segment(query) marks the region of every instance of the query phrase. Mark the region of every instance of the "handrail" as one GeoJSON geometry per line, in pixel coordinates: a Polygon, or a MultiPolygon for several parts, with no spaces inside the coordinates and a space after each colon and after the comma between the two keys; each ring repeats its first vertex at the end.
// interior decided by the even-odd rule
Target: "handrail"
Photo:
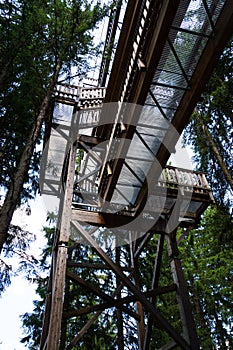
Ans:
{"type": "Polygon", "coordinates": [[[81,109],[85,108],[98,106],[102,105],[104,98],[105,98],[106,88],[102,87],[86,87],[78,86],[67,84],[63,84],[59,83],[61,84],[57,84],[54,90],[54,96],[55,100],[64,102],[65,104],[67,100],[69,102],[77,103],[79,108],[81,109]]]}
{"type": "Polygon", "coordinates": [[[202,190],[210,189],[210,188],[206,179],[205,174],[198,172],[186,169],[177,168],[170,166],[166,166],[168,167],[164,168],[159,178],[158,185],[159,186],[163,186],[161,187],[172,185],[181,185],[186,187],[187,189],[192,191],[195,188],[204,189],[202,190]]]}
{"type": "Polygon", "coordinates": [[[106,88],[102,87],[97,87],[93,88],[81,88],[80,93],[78,107],[79,105],[80,109],[98,107],[102,106],[105,96],[106,92],[106,88]]]}
{"type": "Polygon", "coordinates": [[[60,83],[56,85],[54,91],[54,96],[56,100],[60,99],[65,100],[67,99],[76,102],[79,100],[80,90],[81,92],[81,87],[73,85],[67,84],[62,84],[60,83]]]}
{"type": "MultiPolygon", "coordinates": [[[[187,191],[195,193],[199,195],[202,193],[205,194],[210,192],[211,190],[209,186],[204,173],[186,169],[178,168],[172,166],[168,166],[163,169],[155,188],[179,189],[177,188],[182,187],[187,191]]],[[[92,180],[88,180],[88,174],[85,179],[80,182],[77,174],[77,180],[75,182],[79,184],[79,190],[75,189],[74,194],[77,196],[78,193],[81,197],[84,193],[84,197],[82,201],[75,201],[75,195],[74,197],[74,203],[89,207],[89,203],[85,203],[85,195],[89,193],[90,195],[98,197],[98,189],[96,185],[92,180]]],[[[91,206],[91,210],[99,211],[100,209],[97,204],[93,206],[91,206]]],[[[132,213],[132,208],[127,208],[126,212],[132,213]]],[[[114,209],[118,205],[113,205],[114,209]]]]}

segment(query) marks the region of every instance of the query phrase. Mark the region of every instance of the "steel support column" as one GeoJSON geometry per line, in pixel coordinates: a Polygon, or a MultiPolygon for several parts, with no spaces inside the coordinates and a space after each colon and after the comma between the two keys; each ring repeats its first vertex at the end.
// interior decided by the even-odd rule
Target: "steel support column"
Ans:
{"type": "Polygon", "coordinates": [[[138,301],[140,301],[143,305],[145,310],[154,317],[154,318],[160,325],[171,337],[181,349],[190,350],[190,346],[187,342],[174,328],[150,302],[146,297],[139,289],[122,271],[120,267],[116,265],[113,261],[103,250],[97,243],[81,225],[76,221],[76,226],[81,234],[90,245],[93,246],[97,253],[112,269],[115,273],[134,295],[138,301]]]}
{"type": "MultiPolygon", "coordinates": [[[[138,334],[139,350],[142,350],[143,348],[144,341],[145,337],[145,332],[144,313],[142,302],[138,301],[136,303],[137,312],[139,316],[138,327],[138,334]]],[[[138,262],[138,258],[135,258],[135,253],[134,255],[135,249],[135,242],[133,239],[132,242],[130,244],[131,264],[134,269],[134,274],[135,278],[134,278],[136,286],[138,286],[139,289],[140,287],[139,269],[138,262]]]]}
{"type": "MultiPolygon", "coordinates": [[[[154,267],[154,272],[152,284],[152,290],[155,290],[157,287],[158,289],[160,273],[162,262],[162,258],[164,246],[164,234],[161,234],[158,239],[158,242],[156,255],[154,267]]],[[[147,324],[145,338],[143,350],[149,350],[149,347],[152,330],[153,320],[152,316],[150,315],[148,319],[148,323],[147,324]]],[[[156,300],[156,296],[152,297],[151,298],[150,300],[154,305],[156,300]]]]}
{"type": "Polygon", "coordinates": [[[166,235],[166,240],[168,252],[170,259],[170,263],[172,271],[174,281],[177,286],[177,299],[179,307],[180,315],[183,327],[183,335],[185,339],[190,345],[190,349],[195,350],[200,349],[199,343],[196,331],[196,327],[192,312],[191,305],[190,305],[188,292],[185,279],[180,260],[178,256],[179,255],[179,251],[176,238],[176,231],[172,231],[169,235],[166,235]]]}
{"type": "MultiPolygon", "coordinates": [[[[116,311],[117,315],[117,319],[118,337],[117,342],[118,346],[118,350],[124,350],[124,335],[123,322],[123,318],[122,309],[118,307],[116,311]]],[[[116,264],[120,266],[121,250],[121,248],[120,247],[116,247],[116,264]]],[[[119,290],[119,292],[117,294],[117,300],[121,300],[121,290],[119,287],[121,283],[121,281],[117,276],[116,281],[117,290],[119,290]]]]}
{"type": "Polygon", "coordinates": [[[68,243],[70,230],[71,208],[73,192],[73,187],[75,166],[76,150],[76,146],[72,145],[71,146],[69,157],[69,163],[67,175],[66,190],[65,188],[64,202],[61,219],[60,228],[58,231],[58,236],[57,256],[55,264],[55,272],[54,279],[52,283],[52,295],[50,323],[48,332],[47,345],[44,349],[53,350],[58,350],[59,346],[61,327],[62,316],[64,295],[65,283],[66,271],[66,267],[68,248],[68,243]]]}

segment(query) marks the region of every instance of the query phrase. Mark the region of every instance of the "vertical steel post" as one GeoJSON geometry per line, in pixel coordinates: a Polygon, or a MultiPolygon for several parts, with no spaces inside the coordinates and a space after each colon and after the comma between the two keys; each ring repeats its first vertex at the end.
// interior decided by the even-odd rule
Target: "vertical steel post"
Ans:
{"type": "MultiPolygon", "coordinates": [[[[123,317],[122,310],[119,308],[118,307],[116,311],[117,315],[117,319],[118,337],[117,342],[118,346],[118,350],[124,350],[124,342],[123,317]]],[[[119,290],[119,292],[117,294],[117,299],[120,300],[121,300],[121,290],[119,287],[121,283],[121,281],[117,275],[116,277],[116,290],[120,289],[119,290]]],[[[116,247],[116,263],[119,267],[120,265],[120,261],[121,249],[120,247],[116,247]]]]}
{"type": "MultiPolygon", "coordinates": [[[[140,301],[136,301],[136,306],[137,312],[139,316],[138,327],[138,334],[139,350],[142,350],[145,338],[145,332],[144,313],[143,306],[141,302],[140,301]]],[[[134,275],[135,285],[140,289],[139,269],[138,264],[138,257],[135,258],[135,241],[131,238],[132,240],[130,244],[131,265],[134,269],[134,275]]]]}
{"type": "MultiPolygon", "coordinates": [[[[152,283],[152,290],[154,290],[158,287],[162,262],[162,257],[163,253],[165,236],[164,234],[160,234],[158,239],[156,256],[154,266],[154,273],[152,283]]],[[[149,350],[150,340],[152,331],[153,319],[151,315],[149,315],[146,330],[144,345],[143,350],[149,350]]],[[[157,297],[152,297],[150,300],[153,305],[155,304],[156,298],[157,297]]]]}
{"type": "Polygon", "coordinates": [[[189,344],[191,350],[196,350],[200,349],[199,343],[196,331],[196,327],[194,319],[192,313],[191,305],[190,305],[188,292],[185,279],[180,260],[178,256],[179,255],[179,251],[176,238],[176,230],[166,235],[166,240],[168,252],[170,259],[170,263],[174,282],[177,286],[177,299],[181,318],[183,329],[183,334],[184,338],[189,344]]]}
{"type": "Polygon", "coordinates": [[[65,283],[66,271],[66,267],[68,248],[68,242],[70,231],[71,210],[73,191],[74,175],[75,167],[76,151],[76,147],[73,143],[70,150],[66,185],[64,199],[64,204],[61,217],[60,230],[58,231],[59,239],[58,237],[57,256],[55,268],[55,276],[52,285],[52,299],[51,310],[50,323],[48,332],[47,349],[50,350],[58,350],[60,337],[63,306],[65,283]]]}

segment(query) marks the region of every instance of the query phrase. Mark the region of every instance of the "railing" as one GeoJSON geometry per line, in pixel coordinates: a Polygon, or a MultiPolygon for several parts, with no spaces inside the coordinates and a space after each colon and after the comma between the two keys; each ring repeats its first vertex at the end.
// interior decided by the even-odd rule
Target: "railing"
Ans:
{"type": "Polygon", "coordinates": [[[54,93],[55,100],[59,103],[63,105],[77,105],[79,116],[79,127],[83,129],[84,128],[97,127],[100,117],[101,110],[105,96],[106,88],[92,87],[81,87],[72,85],[64,84],[57,84],[54,93]]]}
{"type": "Polygon", "coordinates": [[[103,103],[106,91],[106,88],[81,88],[79,99],[79,106],[81,109],[92,108],[100,107],[103,103]]]}
{"type": "Polygon", "coordinates": [[[57,84],[54,91],[54,96],[56,100],[67,101],[65,100],[72,102],[78,102],[81,89],[81,87],[73,85],[65,84],[57,84]]]}
{"type": "Polygon", "coordinates": [[[109,73],[111,70],[112,61],[115,53],[115,47],[120,35],[121,27],[122,23],[121,20],[124,16],[125,10],[122,0],[115,1],[115,6],[112,7],[109,19],[106,36],[104,49],[102,55],[102,59],[100,67],[99,76],[99,86],[106,86],[106,84],[109,73]]]}
{"type": "Polygon", "coordinates": [[[162,172],[159,179],[158,184],[158,186],[163,187],[175,187],[182,186],[184,187],[186,191],[189,191],[194,192],[192,191],[200,192],[206,190],[210,190],[210,188],[206,179],[205,174],[198,172],[193,172],[195,171],[185,169],[177,168],[171,166],[167,166],[162,172]]]}
{"type": "MultiPolygon", "coordinates": [[[[137,27],[135,28],[134,33],[135,33],[134,40],[130,54],[130,58],[128,64],[125,81],[123,87],[120,99],[121,102],[124,101],[125,96],[131,76],[134,70],[135,64],[138,65],[138,66],[140,70],[144,70],[146,68],[144,63],[141,59],[140,54],[141,56],[140,50],[142,49],[143,43],[145,39],[144,37],[146,28],[150,20],[151,14],[150,5],[150,1],[147,0],[142,3],[142,6],[140,10],[139,22],[137,23],[137,27]]],[[[158,14],[162,3],[162,1],[161,0],[159,1],[157,10],[158,14]]]]}
{"type": "MultiPolygon", "coordinates": [[[[176,168],[171,166],[167,166],[162,172],[159,179],[157,184],[158,188],[177,189],[181,187],[186,191],[196,194],[200,195],[210,193],[211,191],[206,179],[205,174],[199,172],[195,172],[191,170],[176,168]]],[[[77,199],[77,191],[74,191],[74,203],[79,204],[87,210],[96,211],[101,211],[100,207],[97,205],[98,199],[98,187],[92,180],[88,180],[88,175],[86,175],[87,178],[80,182],[79,198],[83,197],[82,200],[75,200],[75,196],[77,199]],[[88,199],[88,192],[93,198],[92,204],[84,199],[88,199]]],[[[114,204],[111,209],[118,209],[125,215],[131,215],[133,208],[126,207],[123,211],[120,204],[114,204]]],[[[165,194],[169,197],[169,192],[165,194]]],[[[211,199],[213,197],[210,195],[211,199]]]]}
{"type": "Polygon", "coordinates": [[[97,106],[100,106],[103,102],[105,96],[106,90],[106,88],[93,87],[89,88],[66,84],[57,84],[54,91],[54,96],[56,100],[64,100],[64,104],[66,99],[71,101],[78,102],[78,104],[81,108],[85,108],[97,106]]]}

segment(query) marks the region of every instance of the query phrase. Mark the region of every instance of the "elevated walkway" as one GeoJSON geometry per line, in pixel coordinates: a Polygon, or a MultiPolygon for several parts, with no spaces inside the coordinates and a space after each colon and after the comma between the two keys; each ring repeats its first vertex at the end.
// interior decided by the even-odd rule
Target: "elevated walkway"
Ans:
{"type": "MultiPolygon", "coordinates": [[[[218,60],[233,32],[233,13],[232,0],[154,0],[129,0],[109,76],[105,68],[110,66],[110,61],[103,60],[100,84],[108,80],[107,87],[88,88],[65,85],[59,85],[54,93],[54,117],[52,123],[51,136],[44,153],[42,168],[41,192],[60,199],[59,219],[54,245],[50,278],[40,350],[73,349],[105,310],[111,309],[108,315],[116,315],[115,333],[116,339],[115,348],[122,350],[127,348],[125,339],[129,326],[126,320],[130,319],[137,342],[138,350],[150,350],[152,336],[161,330],[165,331],[170,341],[160,346],[160,350],[172,349],[199,350],[200,346],[179,255],[178,245],[199,220],[206,207],[214,201],[204,174],[184,169],[167,166],[168,160],[218,60]],[[148,255],[151,240],[156,246],[153,272],[143,278],[151,278],[149,290],[143,285],[139,258],[148,255]],[[173,316],[169,319],[160,312],[157,303],[159,296],[175,293],[178,318],[174,321],[173,316]],[[97,263],[84,261],[79,251],[84,245],[102,261],[97,263]],[[162,270],[166,253],[170,259],[170,284],[163,285],[162,270]],[[83,315],[88,315],[72,340],[67,337],[69,326],[74,324],[83,315]],[[82,276],[89,276],[89,271],[98,271],[104,278],[90,281],[82,276]],[[85,290],[81,296],[73,293],[69,285],[85,290]],[[109,281],[109,271],[111,275],[110,293],[106,292],[103,280],[109,281]],[[177,227],[185,227],[183,234],[177,237],[177,227]],[[90,306],[89,292],[94,303],[90,306]],[[114,242],[109,238],[112,231],[114,242]],[[178,320],[179,330],[175,325],[178,320]]],[[[108,31],[107,48],[114,40],[114,28],[119,19],[117,8],[108,31]]]]}

